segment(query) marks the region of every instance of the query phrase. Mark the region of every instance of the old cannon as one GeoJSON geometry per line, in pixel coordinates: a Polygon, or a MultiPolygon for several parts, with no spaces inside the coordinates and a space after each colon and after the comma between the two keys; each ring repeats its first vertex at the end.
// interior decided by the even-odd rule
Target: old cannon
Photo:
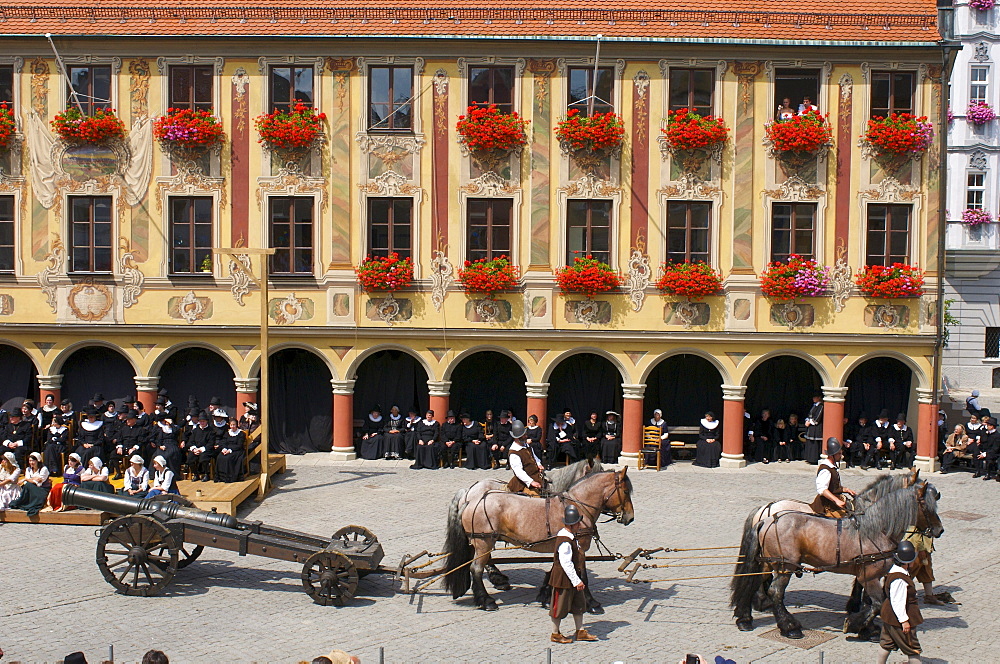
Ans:
{"type": "Polygon", "coordinates": [[[317,604],[341,606],[355,595],[359,578],[371,573],[387,571],[380,566],[383,550],[375,535],[362,526],[345,526],[327,538],[264,525],[258,521],[240,520],[233,516],[200,510],[191,506],[180,496],[159,496],[153,500],[88,491],[77,486],[67,486],[63,492],[63,503],[69,506],[84,507],[119,515],[98,531],[96,561],[105,579],[121,594],[151,596],[159,594],[173,578],[176,572],[195,561],[206,547],[228,550],[242,556],[253,555],[303,564],[301,578],[305,590],[317,604]]]}

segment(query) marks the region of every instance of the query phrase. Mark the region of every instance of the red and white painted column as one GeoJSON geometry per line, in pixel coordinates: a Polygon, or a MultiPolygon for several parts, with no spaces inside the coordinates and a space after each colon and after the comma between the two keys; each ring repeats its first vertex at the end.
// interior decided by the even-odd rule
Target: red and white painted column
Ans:
{"type": "Polygon", "coordinates": [[[234,382],[236,390],[236,409],[239,417],[247,413],[247,408],[242,404],[249,402],[259,404],[259,398],[258,394],[259,386],[259,378],[234,378],[234,382]]]}
{"type": "Polygon", "coordinates": [[[845,403],[848,387],[838,387],[822,386],[822,391],[824,404],[823,417],[823,442],[821,448],[821,457],[826,459],[826,440],[831,437],[835,437],[842,442],[844,438],[844,423],[845,403]]]}
{"type": "Polygon", "coordinates": [[[938,406],[934,401],[934,391],[926,388],[917,388],[918,404],[918,418],[916,430],[916,442],[917,448],[915,460],[915,467],[925,473],[936,472],[939,468],[937,455],[938,443],[938,406]]]}
{"type": "Polygon", "coordinates": [[[638,466],[638,456],[641,448],[642,436],[645,384],[623,384],[622,443],[622,454],[618,461],[621,465],[638,466]]]}
{"type": "Polygon", "coordinates": [[[449,406],[451,381],[442,381],[428,380],[429,400],[429,409],[434,411],[434,417],[439,422],[444,422],[449,406]]]}
{"type": "Polygon", "coordinates": [[[526,412],[524,415],[526,425],[528,416],[534,415],[538,417],[542,432],[542,441],[544,441],[549,427],[547,416],[548,410],[548,402],[547,398],[549,383],[525,383],[527,402],[526,412]]]}
{"type": "Polygon", "coordinates": [[[333,392],[333,444],[331,455],[335,460],[348,461],[356,459],[353,428],[354,414],[354,380],[331,380],[333,392]]]}
{"type": "Polygon", "coordinates": [[[52,375],[36,375],[39,386],[39,398],[38,403],[40,407],[43,404],[47,395],[52,395],[54,400],[54,405],[59,406],[61,401],[61,384],[63,377],[62,373],[52,375]]]}
{"type": "Polygon", "coordinates": [[[744,415],[745,411],[744,400],[747,387],[740,385],[722,385],[723,392],[724,408],[722,416],[723,444],[720,466],[724,468],[742,468],[747,465],[743,454],[744,438],[744,415]]]}
{"type": "MultiPolygon", "coordinates": [[[[158,393],[159,376],[134,376],[137,393],[136,391],[136,399],[143,404],[144,411],[148,414],[153,413],[158,393]]],[[[78,405],[74,404],[75,408],[79,409],[78,405]]]]}

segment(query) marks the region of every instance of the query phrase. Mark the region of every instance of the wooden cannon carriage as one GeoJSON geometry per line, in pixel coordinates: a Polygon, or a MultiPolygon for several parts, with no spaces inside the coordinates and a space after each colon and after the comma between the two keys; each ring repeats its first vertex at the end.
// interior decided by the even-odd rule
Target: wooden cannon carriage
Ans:
{"type": "Polygon", "coordinates": [[[121,594],[151,596],[159,594],[179,570],[194,562],[206,547],[228,550],[242,556],[253,555],[303,564],[301,578],[304,589],[317,604],[341,606],[355,595],[359,578],[371,573],[386,571],[379,565],[384,555],[376,536],[363,526],[345,526],[328,538],[267,526],[258,521],[247,521],[213,511],[208,512],[184,505],[181,497],[168,495],[145,499],[89,491],[76,486],[67,486],[63,492],[63,504],[99,510],[119,516],[104,525],[98,533],[96,561],[105,579],[121,594]]]}

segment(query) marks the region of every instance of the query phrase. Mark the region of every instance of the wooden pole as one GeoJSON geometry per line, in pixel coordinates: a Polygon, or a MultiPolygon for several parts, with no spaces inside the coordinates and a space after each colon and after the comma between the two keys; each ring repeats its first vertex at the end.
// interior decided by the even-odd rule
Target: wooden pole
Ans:
{"type": "Polygon", "coordinates": [[[261,360],[260,369],[260,420],[261,434],[260,438],[261,452],[261,466],[260,485],[258,493],[258,500],[262,500],[267,493],[269,480],[269,348],[268,288],[269,254],[261,254],[260,283],[261,304],[260,335],[261,360]]]}

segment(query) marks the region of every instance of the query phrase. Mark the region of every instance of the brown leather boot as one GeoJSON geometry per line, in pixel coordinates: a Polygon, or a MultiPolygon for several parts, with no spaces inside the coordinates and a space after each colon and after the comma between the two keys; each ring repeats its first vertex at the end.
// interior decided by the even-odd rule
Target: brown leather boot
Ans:
{"type": "Polygon", "coordinates": [[[598,641],[599,639],[595,636],[591,634],[585,629],[581,629],[576,632],[575,639],[577,641],[598,641]]]}
{"type": "Polygon", "coordinates": [[[569,637],[565,636],[560,633],[553,633],[550,638],[551,641],[555,643],[565,644],[572,643],[573,639],[569,637]]]}

